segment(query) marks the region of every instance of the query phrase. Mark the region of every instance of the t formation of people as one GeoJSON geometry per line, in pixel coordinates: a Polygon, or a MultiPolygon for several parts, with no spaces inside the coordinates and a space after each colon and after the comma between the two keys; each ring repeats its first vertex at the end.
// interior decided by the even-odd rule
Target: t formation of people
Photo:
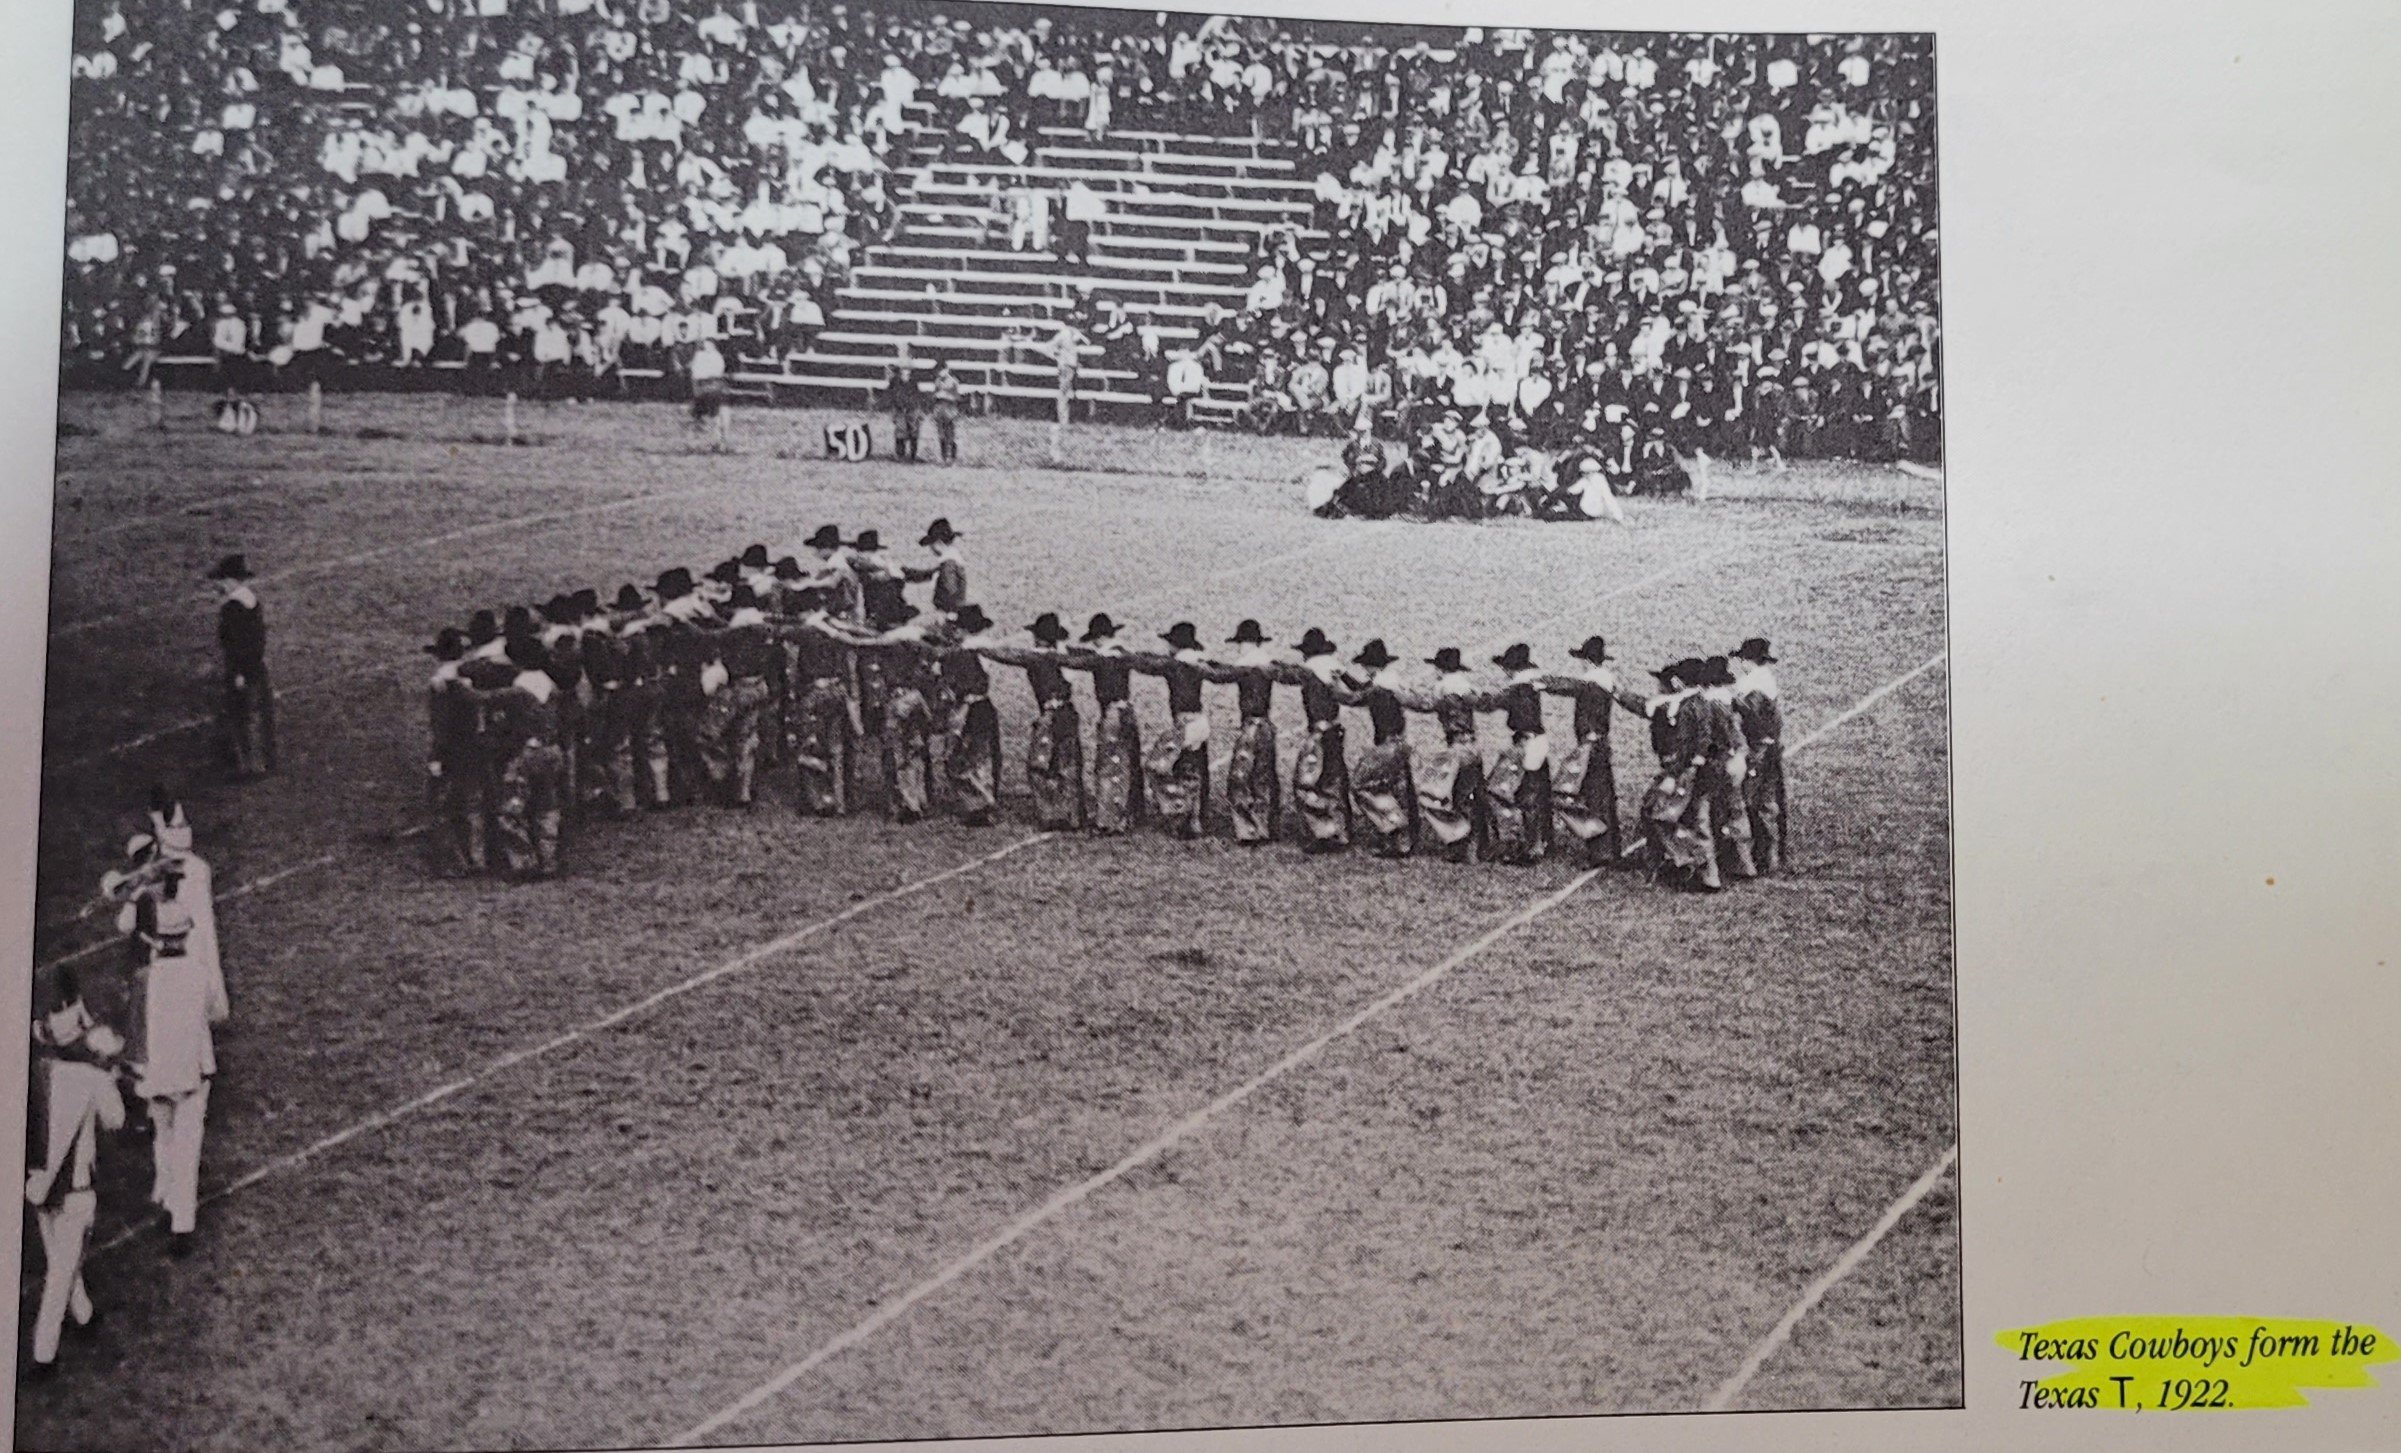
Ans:
{"type": "Polygon", "coordinates": [[[1449,645],[1412,664],[1375,638],[1348,654],[1316,626],[1281,644],[1255,619],[1210,643],[1192,621],[1176,621],[1149,641],[1104,611],[1077,624],[1053,610],[1010,632],[972,601],[961,531],[939,518],[919,538],[923,560],[896,559],[877,532],[824,525],[780,559],[759,543],[699,574],[678,565],[605,598],[595,587],[472,614],[431,641],[429,770],[443,860],[452,871],[539,879],[561,871],[562,839],[595,820],[700,803],[755,807],[764,774],[785,773],[799,813],[830,817],[877,809],[904,823],[942,812],[979,827],[1003,815],[1001,725],[991,698],[992,667],[1023,671],[1035,705],[1023,758],[1034,822],[1045,831],[1121,835],[1147,824],[1181,839],[1223,830],[1244,846],[1295,838],[1304,850],[1533,864],[1566,847],[1590,865],[1642,868],[1663,884],[1705,893],[1783,866],[1786,836],[1779,694],[1770,643],[1762,637],[1622,680],[1606,640],[1595,635],[1548,669],[1521,642],[1481,664],[1449,645]],[[1645,721],[1657,768],[1632,835],[1620,819],[1610,730],[1619,708],[1645,721]],[[1203,693],[1211,684],[1234,688],[1240,721],[1219,773],[1203,693]],[[1279,687],[1298,691],[1305,725],[1288,765],[1273,710],[1279,687]],[[1146,730],[1135,707],[1134,677],[1159,679],[1167,720],[1146,730]],[[1434,717],[1445,745],[1421,754],[1408,738],[1410,712],[1434,717]],[[1555,750],[1544,706],[1554,696],[1572,703],[1572,728],[1555,750]],[[1344,717],[1364,711],[1368,742],[1353,756],[1344,717]],[[931,585],[924,610],[907,598],[918,584],[931,585]],[[1501,718],[1489,749],[1479,722],[1501,718]],[[1069,684],[1088,678],[1088,705],[1069,684]]]}
{"type": "MultiPolygon", "coordinates": [[[[1788,867],[1789,827],[1777,661],[1766,638],[1622,675],[1608,642],[1594,634],[1549,667],[1522,641],[1479,663],[1453,644],[1411,662],[1378,637],[1348,651],[1314,625],[1281,642],[1254,618],[1212,642],[1188,619],[1151,634],[1096,612],[1077,625],[1053,610],[1010,633],[972,600],[962,532],[938,518],[918,538],[923,557],[897,559],[875,530],[824,525],[780,558],[759,543],[701,573],[673,565],[652,581],[475,611],[430,641],[428,788],[441,871],[535,881],[560,875],[576,837],[608,819],[701,804],[755,810],[779,774],[799,815],[828,818],[878,810],[903,823],[943,814],[977,828],[1004,816],[1002,723],[991,697],[992,667],[1023,671],[1034,702],[1023,761],[1033,820],[1044,831],[1110,836],[1151,829],[1186,840],[1222,830],[1250,848],[1295,839],[1302,851],[1531,866],[1561,853],[1590,868],[1624,868],[1677,890],[1708,893],[1788,867]],[[1652,771],[1631,832],[1621,820],[1611,726],[1621,709],[1645,723],[1652,771]],[[1204,692],[1232,687],[1239,720],[1219,771],[1204,692]],[[1297,691],[1304,725],[1289,758],[1274,712],[1278,690],[1297,691]],[[1145,729],[1134,677],[1159,680],[1167,717],[1145,729]],[[1443,744],[1424,751],[1409,738],[1410,713],[1433,717],[1443,744]],[[1554,737],[1545,713],[1552,697],[1570,703],[1569,731],[1554,737]],[[1354,750],[1345,716],[1364,713],[1367,739],[1354,750]]],[[[96,1165],[107,1146],[147,1139],[154,1167],[148,1196],[172,1256],[187,1254],[196,1230],[215,1029],[230,1013],[209,872],[180,799],[158,786],[86,914],[106,913],[123,939],[122,955],[93,967],[56,966],[37,983],[29,1201],[46,1253],[26,1372],[46,1376],[69,1332],[89,1329],[97,1314],[80,1274],[101,1195],[96,1165]]],[[[216,565],[224,750],[237,782],[277,770],[266,613],[243,555],[216,565]]]]}

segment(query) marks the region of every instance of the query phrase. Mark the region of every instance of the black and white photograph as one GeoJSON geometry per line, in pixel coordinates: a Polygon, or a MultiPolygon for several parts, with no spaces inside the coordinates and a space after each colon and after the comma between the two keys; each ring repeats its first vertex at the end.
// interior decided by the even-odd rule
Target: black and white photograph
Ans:
{"type": "Polygon", "coordinates": [[[20,1448],[452,1450],[718,1446],[1657,1414],[1963,1407],[1962,1256],[1936,35],[1930,32],[1576,30],[1421,24],[945,0],[73,0],[15,1429],[20,1448]]]}

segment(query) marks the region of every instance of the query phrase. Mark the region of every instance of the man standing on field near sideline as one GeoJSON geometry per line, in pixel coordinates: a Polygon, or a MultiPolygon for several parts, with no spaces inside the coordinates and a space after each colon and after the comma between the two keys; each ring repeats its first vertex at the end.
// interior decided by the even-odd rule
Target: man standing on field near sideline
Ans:
{"type": "Polygon", "coordinates": [[[225,556],[205,578],[219,588],[221,598],[218,616],[217,635],[223,658],[222,720],[236,778],[244,781],[271,773],[277,765],[273,695],[265,660],[266,630],[262,605],[248,583],[253,578],[242,553],[225,556]]]}

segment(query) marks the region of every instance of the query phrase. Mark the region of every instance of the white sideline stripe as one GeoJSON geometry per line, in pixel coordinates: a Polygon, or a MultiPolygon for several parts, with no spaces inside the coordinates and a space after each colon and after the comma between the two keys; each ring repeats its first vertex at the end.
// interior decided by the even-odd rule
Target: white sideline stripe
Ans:
{"type": "MultiPolygon", "coordinates": [[[[685,1447],[702,1444],[729,1423],[763,1405],[836,1356],[865,1341],[1016,1242],[1206,1127],[1209,1122],[1383,1013],[1411,999],[1512,932],[1556,908],[1609,869],[1593,868],[1582,871],[1563,887],[1543,895],[1396,988],[1389,991],[1147,1141],[1101,1172],[1056,1192],[843,1331],[700,1422],[667,1440],[666,1446],[685,1447]]],[[[1791,746],[1787,755],[1802,750],[1941,661],[1939,655],[1877,689],[1791,746]]]]}
{"type": "Polygon", "coordinates": [[[1477,646],[1470,655],[1518,641],[1527,641],[1547,628],[1591,609],[1604,602],[1660,582],[1672,576],[1722,558],[1728,551],[1718,550],[1677,561],[1637,580],[1610,589],[1575,606],[1530,624],[1491,638],[1477,646]]]}
{"type": "Polygon", "coordinates": [[[1094,1176],[1060,1190],[849,1328],[698,1424],[668,1440],[667,1447],[699,1445],[727,1423],[757,1408],[832,1358],[867,1339],[1009,1246],[1204,1128],[1211,1120],[1378,1016],[1418,994],[1504,936],[1554,908],[1606,870],[1593,867],[1524,908],[1441,960],[1179,1121],[1094,1176]]]}
{"type": "Polygon", "coordinates": [[[1816,727],[1810,733],[1787,745],[1786,756],[1793,755],[1872,708],[1916,678],[1944,664],[1947,659],[1947,650],[1937,653],[1915,667],[1872,691],[1841,713],[1816,727]]]}
{"type": "Polygon", "coordinates": [[[259,487],[208,497],[166,510],[120,518],[88,529],[54,532],[53,548],[80,543],[148,525],[201,513],[219,506],[260,497],[269,492],[259,487]]]}
{"type": "Polygon", "coordinates": [[[1319,551],[1337,543],[1356,544],[1363,536],[1390,531],[1394,522],[1382,521],[1342,534],[1325,534],[1316,540],[1272,556],[1254,560],[1202,577],[1200,581],[1151,591],[1110,605],[1107,609],[1111,615],[1130,615],[1141,606],[1190,589],[1192,584],[1213,583],[1288,562],[1319,551]]]}
{"type": "MultiPolygon", "coordinates": [[[[1035,832],[977,857],[860,900],[838,913],[816,920],[585,1023],[499,1057],[476,1069],[257,1167],[201,1196],[200,1205],[212,1204],[303,1165],[330,1150],[420,1112],[511,1069],[583,1041],[645,1013],[666,1002],[753,967],[867,913],[980,869],[1022,850],[1057,837],[1053,832],[1035,832]]],[[[135,1238],[149,1225],[139,1220],[93,1246],[91,1254],[96,1256],[135,1238]]]]}
{"type": "MultiPolygon", "coordinates": [[[[217,723],[221,718],[212,714],[188,718],[149,731],[102,749],[58,762],[44,761],[44,773],[75,770],[125,755],[162,740],[217,723]]],[[[396,673],[400,668],[390,663],[373,663],[287,688],[275,689],[273,699],[279,704],[315,694],[325,689],[381,674],[396,673]]]]}
{"type": "MultiPolygon", "coordinates": [[[[517,516],[405,541],[333,559],[318,561],[255,577],[254,586],[347,568],[414,550],[529,526],[582,518],[643,505],[717,492],[719,485],[680,490],[646,493],[596,505],[517,516]]],[[[187,609],[187,603],[179,600],[151,608],[124,612],[68,623],[50,631],[51,640],[62,640],[115,625],[187,609]]]]}
{"type": "Polygon", "coordinates": [[[1883,1214],[1874,1226],[1805,1289],[1800,1297],[1759,1342],[1736,1370],[1701,1407],[1704,1412],[1728,1411],[1748,1383],[1789,1338],[1799,1323],[1839,1281],[1859,1266],[1885,1236],[1940,1183],[1957,1161],[1958,1147],[1955,1141],[1883,1214]]]}

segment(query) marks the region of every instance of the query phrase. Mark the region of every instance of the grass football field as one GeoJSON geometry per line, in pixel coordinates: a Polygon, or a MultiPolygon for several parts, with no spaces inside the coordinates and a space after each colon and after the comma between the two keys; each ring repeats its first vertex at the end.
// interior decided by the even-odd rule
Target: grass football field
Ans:
{"type": "MultiPolygon", "coordinates": [[[[88,1280],[105,1322],[17,1403],[20,1447],[125,1449],[606,1447],[1584,1413],[1956,1405],[1960,1389],[1941,486],[1881,468],[1722,472],[1716,500],[1631,503],[1631,526],[1321,522],[1301,509],[1298,477],[1335,445],[1078,427],[1051,468],[1042,423],[968,421],[960,467],[825,463],[817,413],[742,411],[722,452],[665,406],[526,406],[511,449],[492,400],[331,398],[319,435],[281,398],[254,439],[216,436],[186,396],[159,432],[132,398],[66,399],[53,555],[36,956],[50,965],[102,938],[78,913],[157,780],[183,788],[216,879],[235,1020],[221,1033],[196,1254],[172,1262],[143,1214],[144,1150],[113,1144],[88,1280]],[[635,580],[839,522],[909,546],[935,514],[965,531],[976,595],[1003,624],[1109,609],[1141,640],[1186,617],[1213,643],[1250,615],[1286,642],[1314,623],[1351,650],[1374,634],[1411,660],[1456,643],[1477,662],[1521,638],[1546,665],[1598,631],[1631,669],[1770,635],[1786,688],[1797,870],[1704,899],[1559,861],[1526,870],[1033,832],[1019,764],[1030,703],[1018,673],[995,668],[1014,802],[996,827],[802,819],[779,779],[752,814],[698,806],[583,830],[560,881],[527,885],[437,878],[423,840],[423,641],[473,608],[635,580]],[[264,783],[227,786],[213,756],[214,611],[197,578],[227,551],[247,552],[269,615],[284,764],[264,783]]],[[[1649,760],[1639,724],[1621,719],[1614,750],[1629,814],[1649,760]]],[[[1136,678],[1146,730],[1164,720],[1160,687],[1136,678]]],[[[1232,693],[1212,690],[1221,771],[1232,693]]]]}

